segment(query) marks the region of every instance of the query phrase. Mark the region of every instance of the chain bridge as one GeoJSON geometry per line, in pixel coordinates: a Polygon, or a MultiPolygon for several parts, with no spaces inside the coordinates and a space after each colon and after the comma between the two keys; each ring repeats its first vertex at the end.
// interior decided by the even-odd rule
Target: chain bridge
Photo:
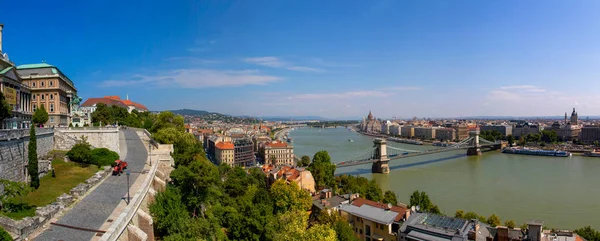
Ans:
{"type": "Polygon", "coordinates": [[[372,173],[390,173],[389,164],[390,161],[400,159],[432,154],[467,149],[467,155],[481,155],[481,148],[499,149],[502,147],[502,143],[498,141],[496,143],[479,137],[480,130],[474,130],[469,133],[469,137],[459,142],[446,147],[437,148],[420,151],[404,149],[387,145],[386,140],[381,138],[374,139],[374,147],[365,151],[354,157],[347,160],[335,163],[337,167],[343,167],[368,164],[368,163],[372,163],[372,173]]]}

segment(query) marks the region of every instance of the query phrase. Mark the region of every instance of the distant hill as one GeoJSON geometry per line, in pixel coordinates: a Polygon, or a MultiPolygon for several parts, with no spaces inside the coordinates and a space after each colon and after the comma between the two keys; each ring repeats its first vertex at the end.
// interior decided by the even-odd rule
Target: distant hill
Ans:
{"type": "Polygon", "coordinates": [[[266,121],[299,121],[318,120],[322,121],[326,120],[330,120],[330,119],[318,116],[260,116],[262,117],[257,117],[259,118],[266,121]]]}
{"type": "Polygon", "coordinates": [[[181,110],[170,110],[170,112],[181,115],[198,116],[202,116],[207,115],[212,113],[207,111],[201,110],[183,109],[179,109],[181,110]]]}

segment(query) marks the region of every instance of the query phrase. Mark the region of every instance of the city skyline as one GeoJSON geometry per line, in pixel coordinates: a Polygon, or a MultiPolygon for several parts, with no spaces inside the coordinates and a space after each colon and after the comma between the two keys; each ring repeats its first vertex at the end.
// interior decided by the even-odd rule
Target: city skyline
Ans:
{"type": "Polygon", "coordinates": [[[129,96],[132,100],[145,104],[151,110],[164,110],[185,108],[211,111],[234,115],[265,116],[317,116],[336,118],[365,116],[368,110],[384,118],[492,116],[560,116],[574,107],[583,116],[600,115],[599,96],[593,91],[600,87],[594,70],[598,68],[600,31],[594,26],[600,18],[596,13],[600,3],[592,1],[569,3],[558,1],[522,1],[489,2],[469,1],[457,3],[380,1],[375,3],[355,4],[344,2],[208,2],[139,5],[108,1],[92,3],[6,3],[4,16],[3,49],[17,65],[44,61],[58,67],[74,81],[79,93],[84,99],[109,95],[129,96]],[[49,10],[56,12],[51,17],[46,14],[49,10]],[[31,9],[26,16],[21,9],[31,9]]]}

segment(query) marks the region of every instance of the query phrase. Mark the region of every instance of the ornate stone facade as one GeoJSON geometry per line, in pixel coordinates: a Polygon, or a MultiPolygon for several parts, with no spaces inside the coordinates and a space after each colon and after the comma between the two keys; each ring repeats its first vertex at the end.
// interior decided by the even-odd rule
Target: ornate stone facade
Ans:
{"type": "Polygon", "coordinates": [[[377,133],[381,132],[382,128],[382,126],[381,122],[374,118],[370,110],[368,117],[367,115],[367,119],[363,119],[363,120],[360,125],[360,130],[367,133],[377,133]]]}

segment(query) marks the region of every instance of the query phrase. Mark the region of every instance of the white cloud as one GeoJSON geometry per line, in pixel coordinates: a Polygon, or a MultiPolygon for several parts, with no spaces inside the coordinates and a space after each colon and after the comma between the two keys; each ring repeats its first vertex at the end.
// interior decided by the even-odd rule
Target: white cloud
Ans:
{"type": "Polygon", "coordinates": [[[244,58],[243,61],[249,63],[254,64],[271,67],[282,67],[286,64],[279,59],[280,58],[269,56],[265,56],[267,57],[258,57],[248,58],[244,58]]]}
{"type": "Polygon", "coordinates": [[[168,87],[195,88],[220,87],[233,87],[251,85],[263,85],[279,81],[281,78],[275,76],[263,75],[257,70],[241,70],[243,71],[229,70],[199,69],[178,69],[169,71],[165,74],[159,75],[135,75],[131,78],[127,80],[108,80],[103,82],[100,86],[107,87],[132,86],[135,85],[146,85],[168,87]]]}
{"type": "Polygon", "coordinates": [[[289,70],[304,72],[323,72],[323,70],[321,69],[313,68],[309,67],[297,66],[294,66],[286,68],[289,70]]]}
{"type": "Polygon", "coordinates": [[[387,97],[391,95],[385,92],[372,90],[368,90],[366,91],[353,91],[337,93],[317,93],[297,94],[289,96],[288,99],[292,100],[295,99],[309,100],[326,99],[338,99],[351,98],[374,97],[387,97]]]}
{"type": "Polygon", "coordinates": [[[530,85],[517,85],[513,86],[504,86],[499,88],[499,89],[504,90],[513,90],[531,92],[545,92],[546,90],[542,88],[536,86],[530,85]]]}
{"type": "Polygon", "coordinates": [[[271,56],[266,56],[264,57],[256,57],[244,58],[243,61],[247,63],[276,68],[284,68],[288,70],[303,72],[324,72],[324,70],[316,68],[301,66],[294,65],[283,60],[277,57],[271,56]]]}

